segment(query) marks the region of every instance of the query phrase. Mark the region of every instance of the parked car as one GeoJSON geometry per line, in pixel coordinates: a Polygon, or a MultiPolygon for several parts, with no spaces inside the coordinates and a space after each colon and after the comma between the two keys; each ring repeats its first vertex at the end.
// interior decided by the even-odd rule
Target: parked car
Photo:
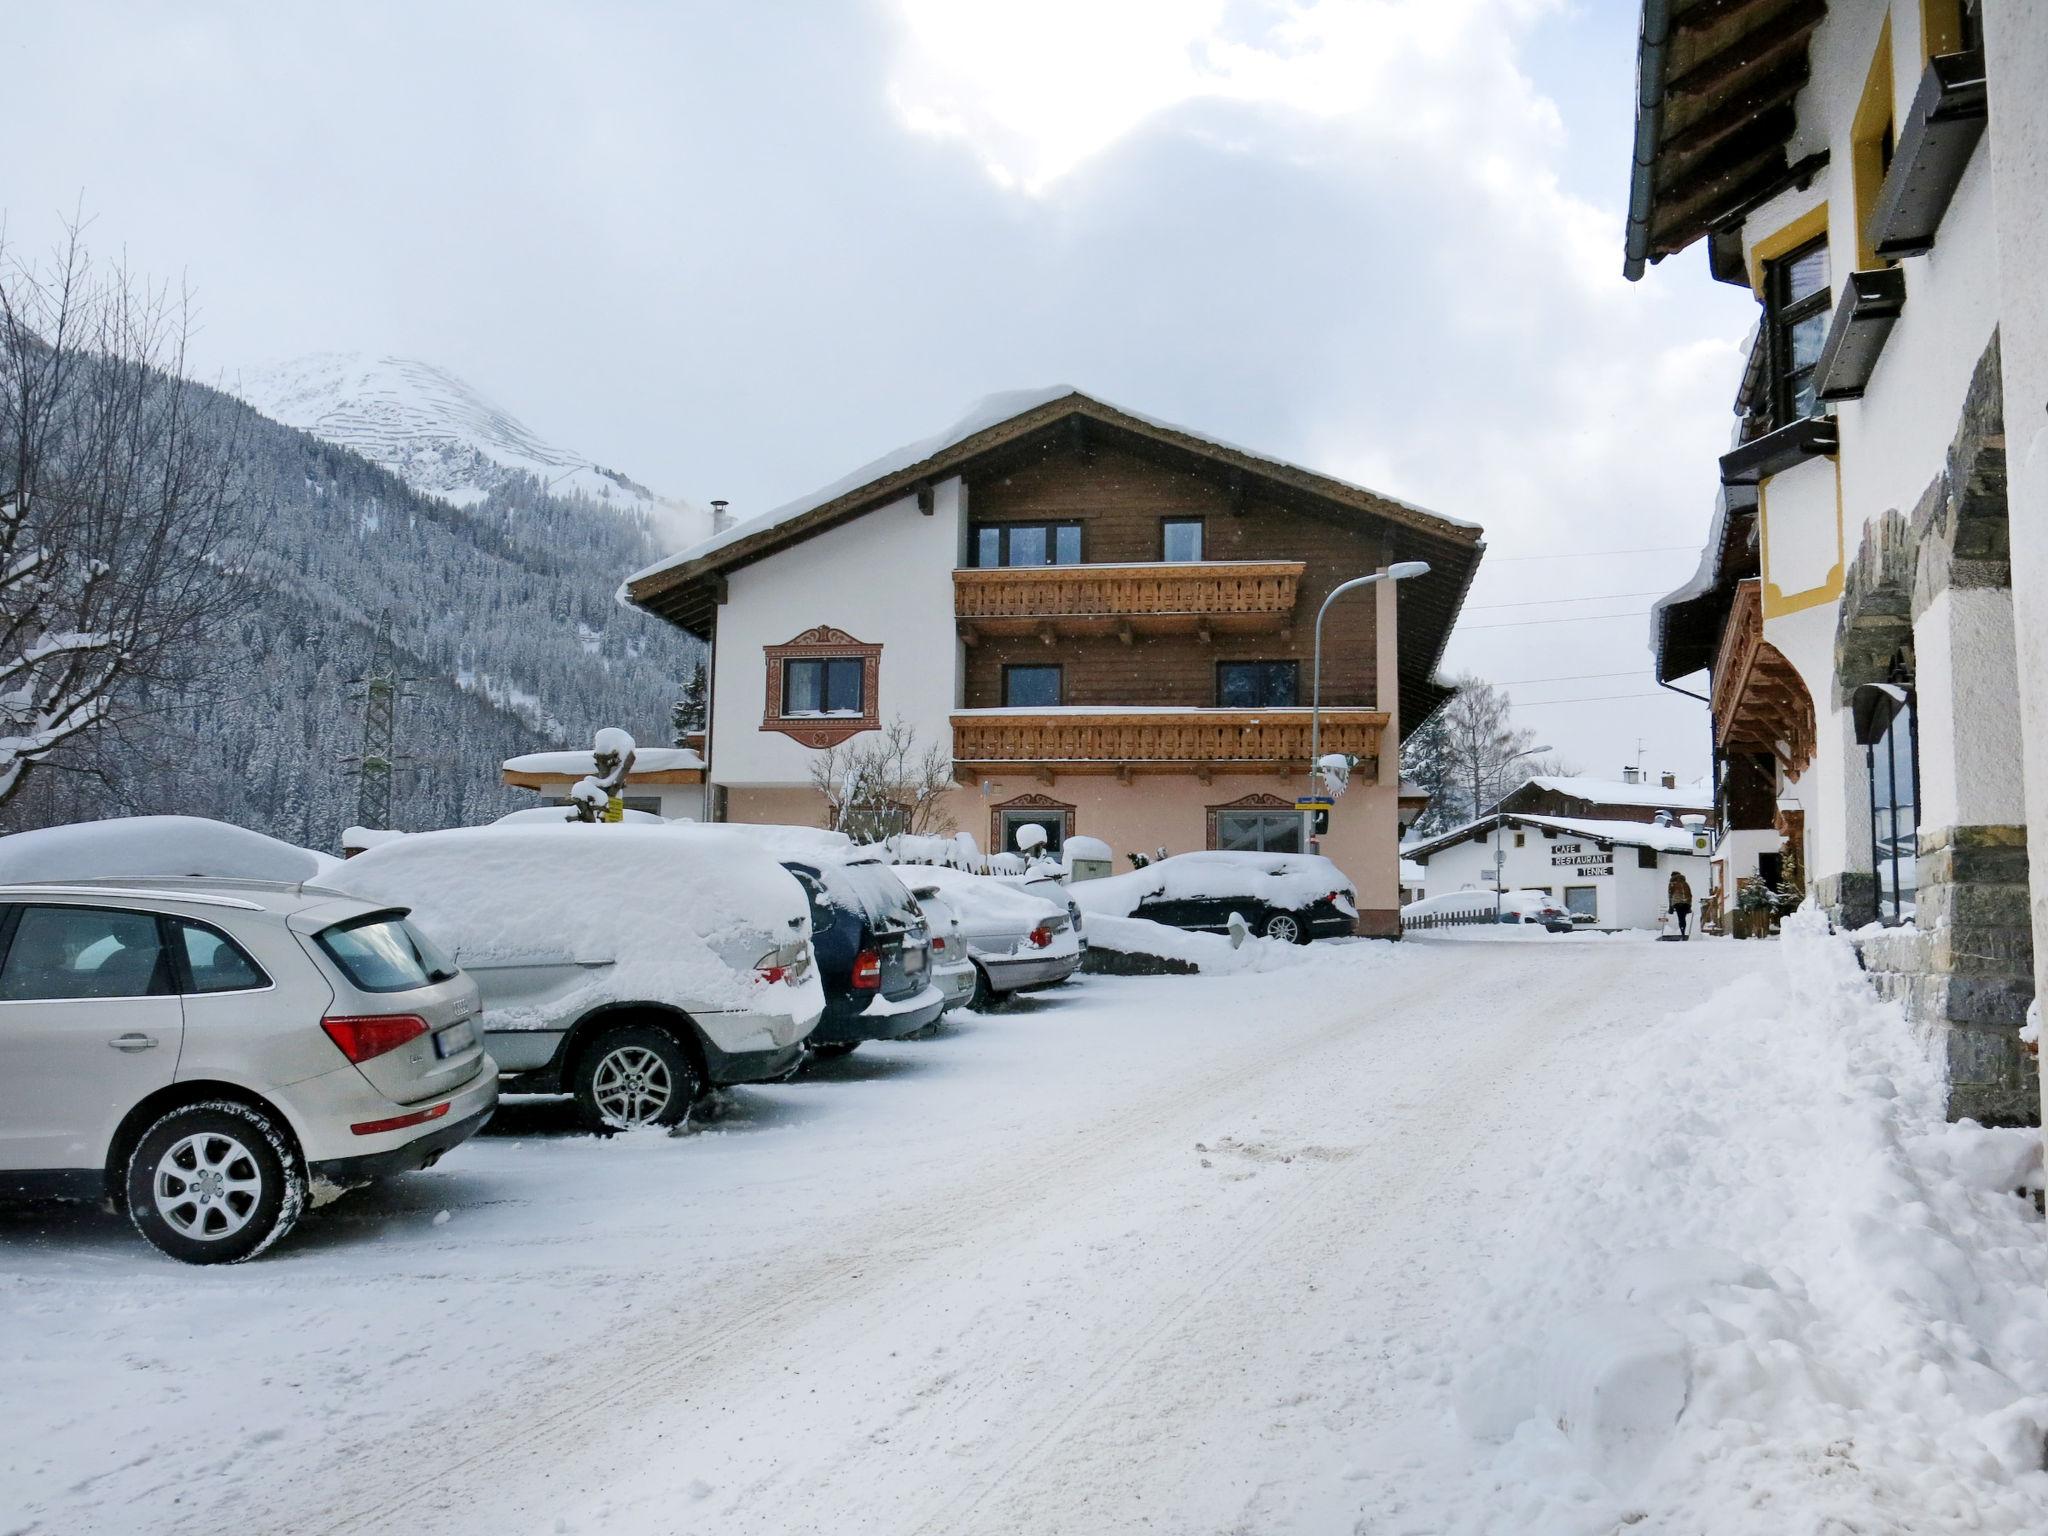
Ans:
{"type": "Polygon", "coordinates": [[[581,825],[565,823],[470,828],[411,835],[366,851],[330,873],[328,882],[370,901],[409,908],[413,921],[472,975],[482,992],[484,1038],[514,1092],[571,1092],[591,1125],[611,1128],[678,1124],[710,1087],[775,1079],[794,1071],[825,1004],[810,943],[810,906],[801,887],[756,845],[721,829],[687,825],[581,825]]]}
{"type": "Polygon", "coordinates": [[[112,1201],[159,1250],[188,1263],[232,1263],[254,1257],[289,1232],[312,1200],[395,1173],[427,1167],[483,1126],[498,1101],[498,1069],[477,1036],[478,987],[394,908],[296,883],[98,880],[0,887],[0,1192],[112,1201]]]}
{"type": "Polygon", "coordinates": [[[1332,861],[1319,855],[1233,851],[1203,851],[1170,856],[1128,873],[1076,883],[1070,892],[1084,911],[1139,918],[1194,931],[1228,932],[1231,914],[1239,914],[1254,934],[1293,943],[1356,933],[1356,888],[1332,861]]]}
{"type": "Polygon", "coordinates": [[[1577,925],[1571,913],[1543,891],[1518,891],[1502,893],[1497,900],[1494,891],[1475,888],[1443,893],[1411,903],[1400,909],[1404,925],[1419,927],[1443,925],[1489,924],[1539,925],[1554,933],[1573,932],[1577,925]]]}
{"type": "Polygon", "coordinates": [[[908,889],[883,862],[856,858],[850,862],[827,858],[785,860],[784,867],[801,883],[809,899],[813,938],[826,1008],[809,1041],[811,1053],[824,1057],[847,1055],[865,1041],[904,1038],[939,1020],[947,1001],[931,976],[930,930],[908,889]]]}
{"type": "Polygon", "coordinates": [[[1081,932],[1067,904],[1066,890],[1055,882],[1023,886],[1003,877],[978,875],[951,869],[914,866],[897,868],[901,876],[937,888],[959,917],[974,970],[974,985],[968,1005],[978,1009],[1011,994],[1041,989],[1063,983],[1080,966],[1083,949],[1081,932]]]}
{"type": "Polygon", "coordinates": [[[916,868],[898,866],[896,873],[904,880],[926,921],[930,935],[931,957],[930,981],[944,996],[944,1011],[949,1011],[970,1001],[975,987],[976,974],[957,909],[944,896],[935,882],[919,879],[916,868]]]}

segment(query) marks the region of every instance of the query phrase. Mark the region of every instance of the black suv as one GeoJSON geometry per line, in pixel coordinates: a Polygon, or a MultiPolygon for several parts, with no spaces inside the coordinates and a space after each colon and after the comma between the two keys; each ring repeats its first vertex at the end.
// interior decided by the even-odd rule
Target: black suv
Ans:
{"type": "Polygon", "coordinates": [[[826,1010],[807,1041],[816,1055],[828,1057],[847,1054],[865,1040],[900,1039],[935,1022],[943,1010],[946,999],[930,981],[929,929],[909,890],[883,864],[785,861],[784,865],[804,887],[811,904],[813,945],[826,998],[826,1010]]]}

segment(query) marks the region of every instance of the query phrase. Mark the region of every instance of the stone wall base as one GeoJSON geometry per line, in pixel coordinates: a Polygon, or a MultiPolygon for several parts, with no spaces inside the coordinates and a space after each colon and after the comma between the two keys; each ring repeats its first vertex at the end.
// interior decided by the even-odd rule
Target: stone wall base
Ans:
{"type": "Polygon", "coordinates": [[[1966,826],[1921,831],[1916,923],[1859,940],[1862,960],[1881,995],[1901,1002],[1916,1021],[1938,1030],[1950,1087],[1949,1117],[2000,1125],[2038,1125],[2041,1104],[2036,1065],[2017,1037],[2034,994],[2024,827],[1966,826]]]}
{"type": "Polygon", "coordinates": [[[1817,879],[1813,884],[1813,897],[1837,929],[1851,931],[1861,928],[1875,921],[1877,916],[1877,896],[1875,875],[1867,872],[1843,872],[1817,879]]]}

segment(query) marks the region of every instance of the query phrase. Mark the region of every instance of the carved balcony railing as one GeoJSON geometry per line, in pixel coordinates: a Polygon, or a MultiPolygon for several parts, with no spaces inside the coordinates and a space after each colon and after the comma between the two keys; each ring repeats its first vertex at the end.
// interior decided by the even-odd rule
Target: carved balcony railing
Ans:
{"type": "MultiPolygon", "coordinates": [[[[1037,710],[1009,709],[954,713],[952,719],[955,768],[967,778],[995,771],[1033,773],[1048,782],[1059,773],[1114,773],[1125,779],[1135,774],[1191,773],[1205,781],[1217,773],[1305,773],[1310,759],[1311,718],[1308,708],[1244,709],[1069,708],[1037,710]]],[[[1388,716],[1375,709],[1325,707],[1321,713],[1321,752],[1350,754],[1361,760],[1353,782],[1377,783],[1379,747],[1388,716]]]]}
{"type": "Polygon", "coordinates": [[[956,613],[963,637],[971,643],[980,634],[1116,634],[1128,641],[1134,634],[1266,633],[1291,630],[1304,561],[1150,563],[956,569],[956,613]]]}
{"type": "Polygon", "coordinates": [[[1796,669],[1764,636],[1759,579],[1752,578],[1738,584],[1712,669],[1712,707],[1716,744],[1725,753],[1770,753],[1793,775],[1801,774],[1813,759],[1816,738],[1815,717],[1809,692],[1796,669]]]}

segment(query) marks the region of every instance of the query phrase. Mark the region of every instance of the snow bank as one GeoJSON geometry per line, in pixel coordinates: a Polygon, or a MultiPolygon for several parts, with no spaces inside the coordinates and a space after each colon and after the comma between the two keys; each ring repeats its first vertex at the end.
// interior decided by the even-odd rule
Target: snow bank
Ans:
{"type": "Polygon", "coordinates": [[[1896,1007],[1878,1002],[1845,943],[1804,914],[1786,922],[1782,977],[1752,976],[1687,1012],[1645,1020],[1644,1038],[1612,1067],[1608,1108],[1549,1174],[1526,1218],[1525,1262],[1482,1278],[1463,1336],[1478,1342],[1457,1373],[1457,1417],[1470,1458],[1433,1467],[1418,1529],[1477,1531],[1512,1487],[1517,1529],[1568,1536],[1616,1531],[2040,1532],[2048,1529],[2048,1312],[2042,1222],[2014,1189],[2041,1185],[2040,1134],[1945,1123],[1943,1078],[1930,1051],[1896,1007]]]}
{"type": "Polygon", "coordinates": [[[1093,915],[1130,916],[1143,900],[1156,895],[1171,900],[1210,898],[1256,899],[1280,909],[1300,909],[1335,892],[1344,894],[1340,906],[1349,904],[1354,885],[1330,859],[1315,855],[1218,851],[1179,854],[1136,870],[1073,885],[1074,899],[1092,919],[1093,915]]]}
{"type": "MultiPolygon", "coordinates": [[[[756,844],[721,828],[617,825],[602,828],[565,824],[474,828],[419,834],[368,851],[334,869],[324,884],[363,899],[409,908],[422,928],[467,967],[576,963],[590,967],[576,1006],[556,1000],[551,1017],[614,1001],[665,999],[695,1008],[812,1018],[824,1006],[815,967],[801,985],[763,982],[753,968],[769,950],[809,931],[809,905],[798,883],[756,844]]],[[[487,1009],[487,1028],[535,1028],[542,1022],[506,1009],[487,1009]]]]}
{"type": "Polygon", "coordinates": [[[341,861],[229,823],[191,816],[162,815],[87,822],[0,836],[0,884],[107,879],[147,879],[205,877],[302,883],[318,879],[341,861]]]}
{"type": "Polygon", "coordinates": [[[1276,971],[1319,962],[1331,949],[1349,952],[1356,946],[1298,945],[1248,936],[1240,947],[1233,947],[1228,936],[1180,929],[1138,918],[1091,912],[1086,919],[1090,948],[1157,957],[1191,965],[1204,975],[1276,971]]]}

